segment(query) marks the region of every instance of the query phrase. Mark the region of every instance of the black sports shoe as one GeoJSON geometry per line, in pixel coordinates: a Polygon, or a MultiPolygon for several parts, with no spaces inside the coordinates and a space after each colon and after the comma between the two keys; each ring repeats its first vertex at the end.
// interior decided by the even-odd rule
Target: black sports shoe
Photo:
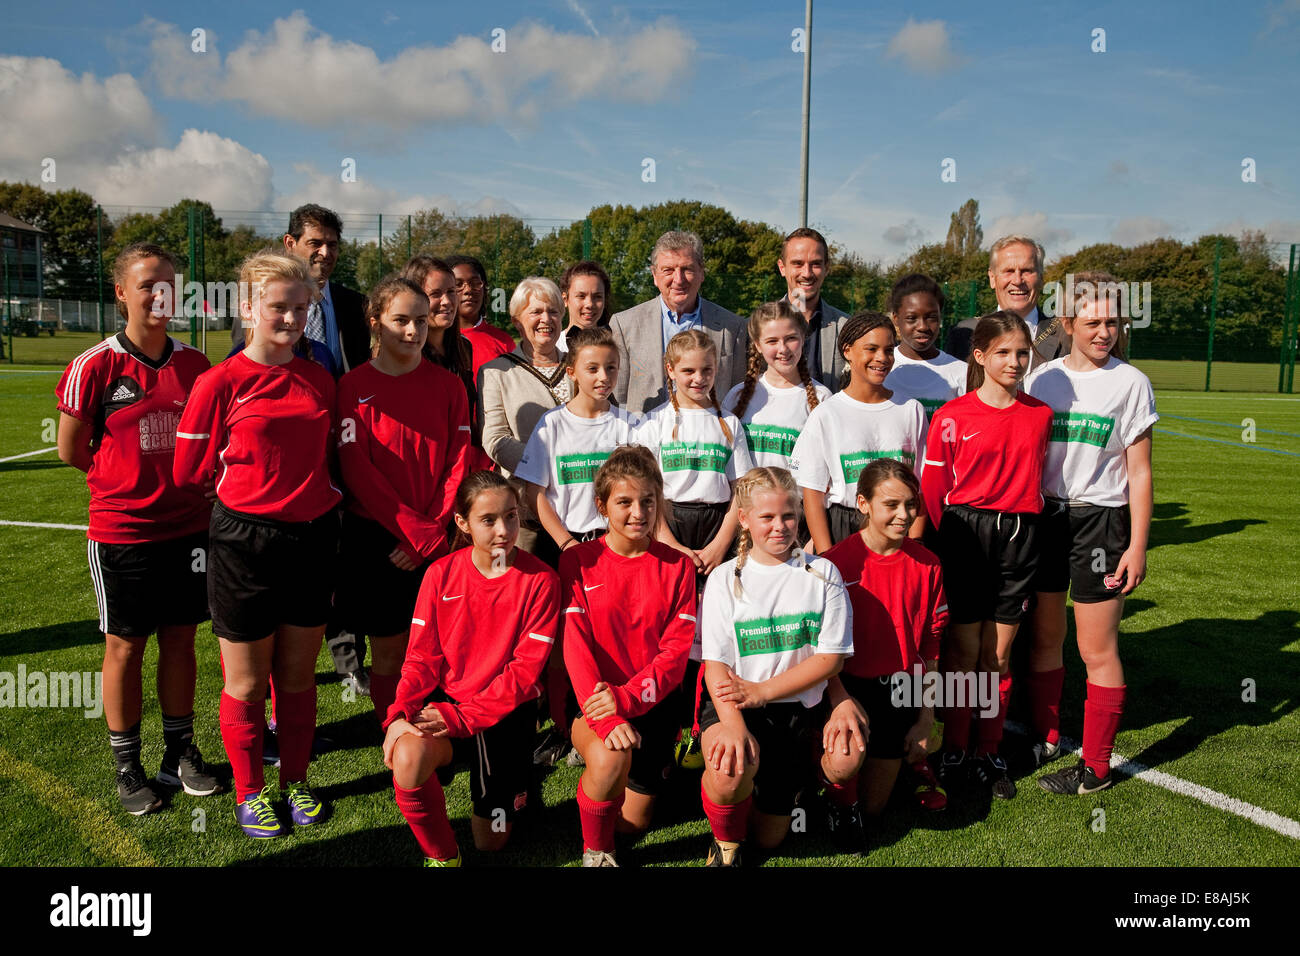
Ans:
{"type": "Polygon", "coordinates": [[[867,842],[865,828],[862,818],[859,803],[855,801],[850,807],[829,803],[827,807],[827,824],[832,840],[840,852],[857,856],[865,854],[867,849],[867,842]]]}
{"type": "Polygon", "coordinates": [[[734,849],[724,849],[716,839],[710,845],[706,862],[706,867],[725,867],[738,868],[742,867],[741,846],[737,845],[734,849]]]}
{"type": "Polygon", "coordinates": [[[538,766],[554,766],[569,753],[572,745],[568,738],[556,728],[551,727],[536,748],[533,755],[533,765],[538,766]]]}
{"type": "Polygon", "coordinates": [[[124,809],[132,815],[142,815],[155,811],[161,807],[162,803],[150,786],[141,764],[137,761],[126,767],[118,768],[116,776],[117,790],[124,809]]]}
{"type": "Polygon", "coordinates": [[[968,770],[965,752],[945,750],[942,754],[940,763],[937,773],[939,780],[945,790],[950,792],[964,783],[968,770]]]}
{"type": "Polygon", "coordinates": [[[1058,794],[1084,795],[1093,793],[1106,789],[1112,785],[1113,773],[1108,773],[1105,778],[1098,778],[1092,768],[1081,761],[1075,766],[1043,776],[1038,780],[1039,786],[1048,792],[1058,794]]]}
{"type": "Polygon", "coordinates": [[[992,753],[976,759],[972,767],[972,774],[981,784],[990,787],[992,795],[1000,799],[1012,799],[1016,794],[1016,786],[1007,773],[1007,765],[999,755],[992,753]]]}
{"type": "Polygon", "coordinates": [[[191,741],[174,761],[169,761],[165,755],[156,780],[161,784],[182,787],[187,794],[194,796],[205,796],[221,792],[223,788],[217,778],[208,771],[199,750],[191,741]]]}

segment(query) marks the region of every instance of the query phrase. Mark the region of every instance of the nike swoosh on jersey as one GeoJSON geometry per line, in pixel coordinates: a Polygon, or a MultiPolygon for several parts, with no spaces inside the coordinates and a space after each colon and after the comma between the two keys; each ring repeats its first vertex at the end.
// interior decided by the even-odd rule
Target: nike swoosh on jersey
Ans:
{"type": "Polygon", "coordinates": [[[363,404],[368,402],[375,396],[373,394],[364,398],[359,398],[358,401],[359,404],[363,404]]]}
{"type": "Polygon", "coordinates": [[[254,397],[252,393],[241,398],[236,396],[235,400],[237,404],[241,404],[254,397]]]}
{"type": "Polygon", "coordinates": [[[448,601],[458,599],[464,596],[463,594],[459,595],[449,596],[445,595],[441,596],[441,601],[448,601]]]}
{"type": "Polygon", "coordinates": [[[600,587],[605,586],[602,584],[598,584],[591,586],[584,586],[584,591],[590,591],[600,587]]]}
{"type": "Polygon", "coordinates": [[[186,401],[174,400],[173,399],[174,404],[178,406],[182,406],[183,407],[186,403],[186,401]]]}
{"type": "Polygon", "coordinates": [[[962,440],[964,441],[977,436],[982,433],[977,432],[969,435],[963,435],[962,440]]]}
{"type": "Polygon", "coordinates": [[[852,581],[845,582],[845,586],[846,588],[855,584],[859,583],[861,579],[856,579],[852,581]]]}

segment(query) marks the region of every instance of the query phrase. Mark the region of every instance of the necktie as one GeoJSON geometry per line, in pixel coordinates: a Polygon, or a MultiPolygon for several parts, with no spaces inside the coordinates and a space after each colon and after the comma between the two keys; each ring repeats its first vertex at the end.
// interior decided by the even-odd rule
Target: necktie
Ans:
{"type": "Polygon", "coordinates": [[[310,340],[326,344],[326,332],[322,306],[319,302],[310,304],[305,329],[305,334],[310,340]]]}

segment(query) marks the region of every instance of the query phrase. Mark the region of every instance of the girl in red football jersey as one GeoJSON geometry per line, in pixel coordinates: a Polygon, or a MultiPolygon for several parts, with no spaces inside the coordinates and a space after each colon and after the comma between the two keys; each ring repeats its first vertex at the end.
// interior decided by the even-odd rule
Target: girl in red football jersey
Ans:
{"type": "Polygon", "coordinates": [[[991,687],[992,675],[999,675],[997,709],[985,693],[973,763],[967,763],[971,719],[977,700],[947,701],[940,779],[950,788],[967,770],[997,798],[1010,799],[1017,790],[998,751],[1011,690],[1010,651],[1030,597],[1038,559],[1037,529],[1044,502],[1040,488],[1052,417],[1051,407],[1019,390],[1033,349],[1028,328],[1017,315],[1000,311],[981,317],[973,334],[966,393],[941,407],[930,422],[922,484],[925,509],[937,526],[937,549],[942,561],[952,620],[944,656],[948,670],[977,674],[978,686],[991,687]]]}
{"type": "Polygon", "coordinates": [[[560,556],[560,571],[565,599],[564,659],[583,713],[572,723],[571,738],[586,764],[576,792],[584,843],[582,866],[615,866],[614,832],[643,832],[651,822],[655,798],[671,760],[679,726],[681,685],[696,628],[695,565],[685,554],[654,539],[663,504],[663,482],[654,454],[642,446],[619,446],[602,465],[594,480],[596,506],[609,525],[605,536],[571,547],[560,556]]]}
{"type": "Polygon", "coordinates": [[[372,638],[371,700],[382,722],[393,700],[405,654],[411,617],[425,566],[448,551],[446,532],[451,519],[456,490],[465,476],[470,431],[468,401],[455,376],[423,356],[430,308],[424,291],[410,280],[390,275],[371,291],[367,315],[379,348],[375,358],[345,375],[338,386],[339,459],[348,499],[342,527],[336,606],[345,629],[372,638]]]}
{"type": "Polygon", "coordinates": [[[866,467],[857,481],[857,507],[864,517],[862,530],[834,546],[825,556],[841,571],[853,610],[854,651],[838,678],[849,695],[859,703],[868,721],[869,735],[862,775],[850,785],[827,794],[833,802],[848,805],[857,797],[867,818],[878,817],[889,800],[904,759],[922,776],[923,806],[932,806],[942,790],[926,791],[931,775],[925,757],[934,719],[933,709],[915,698],[922,674],[935,670],[948,615],[939,559],[908,533],[919,510],[920,484],[910,467],[891,459],[877,459],[866,467]],[[894,681],[905,681],[906,696],[894,696],[894,681]]]}
{"type": "Polygon", "coordinates": [[[534,556],[515,547],[519,525],[519,500],[513,485],[496,473],[479,471],[462,482],[455,499],[455,519],[460,535],[472,544],[436,561],[425,575],[416,604],[408,650],[396,696],[385,721],[384,762],[394,773],[396,800],[425,855],[425,866],[460,866],[461,856],[446,814],[443,786],[450,782],[452,761],[464,760],[472,763],[472,836],[479,851],[498,851],[508,842],[514,816],[526,803],[539,682],[558,629],[559,585],[556,573],[534,556]]]}
{"type": "Polygon", "coordinates": [[[236,818],[249,837],[275,837],[286,831],[272,803],[277,794],[263,779],[264,700],[269,679],[274,683],[282,792],[295,826],[313,825],[324,818],[324,806],[305,784],[316,720],[315,664],[331,602],[341,494],[331,475],[336,384],[327,370],[295,351],[302,346],[308,306],[318,292],[301,259],[266,250],[246,259],[240,273],[240,309],[248,346],[199,378],[178,426],[174,472],[177,485],[215,489],[208,566],[208,595],[214,631],[220,642],[225,682],[220,707],[220,725],[236,786],[236,818]]]}
{"type": "Polygon", "coordinates": [[[181,786],[192,795],[209,795],[221,789],[192,741],[196,667],[193,641],[197,623],[208,618],[204,554],[210,505],[199,490],[177,487],[172,474],[177,420],[198,376],[210,367],[204,354],[166,335],[171,312],[167,304],[175,275],[172,257],[155,244],[136,243],[119,253],[112,270],[119,312],[126,319],[126,329],[90,348],[69,365],[57,387],[60,420],[57,445],[61,460],[86,473],[90,498],[87,552],[105,643],[103,670],[103,704],[115,761],[118,795],[126,812],[139,816],[161,807],[141,762],[142,667],[149,634],[158,632],[157,684],[165,750],[157,782],[181,786]]]}

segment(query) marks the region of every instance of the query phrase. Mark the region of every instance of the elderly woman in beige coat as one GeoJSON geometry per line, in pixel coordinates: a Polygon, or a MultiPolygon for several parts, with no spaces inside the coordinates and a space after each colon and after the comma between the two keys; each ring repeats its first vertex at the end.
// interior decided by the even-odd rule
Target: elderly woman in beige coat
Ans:
{"type": "MultiPolygon", "coordinates": [[[[517,348],[486,363],[480,368],[478,384],[483,447],[505,476],[510,477],[522,457],[527,441],[544,412],[569,400],[569,382],[564,369],[564,353],[556,346],[562,330],[563,302],[559,288],[549,278],[527,277],[518,284],[509,302],[510,317],[522,335],[517,348]]],[[[554,566],[558,561],[558,551],[533,514],[525,514],[521,508],[521,523],[518,545],[554,566]]]]}

